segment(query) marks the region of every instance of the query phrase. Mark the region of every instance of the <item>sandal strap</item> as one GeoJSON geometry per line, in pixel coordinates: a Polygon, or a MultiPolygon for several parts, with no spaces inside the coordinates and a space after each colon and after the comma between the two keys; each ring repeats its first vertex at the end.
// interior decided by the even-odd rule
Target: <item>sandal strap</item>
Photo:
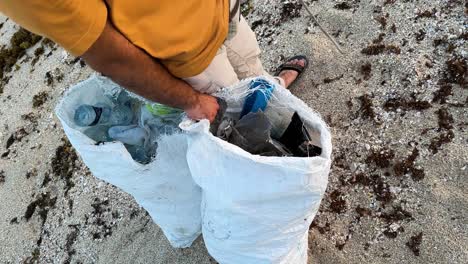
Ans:
{"type": "Polygon", "coordinates": [[[305,67],[303,66],[291,64],[292,65],[285,64],[287,65],[283,65],[279,68],[279,72],[286,70],[291,70],[295,71],[299,74],[300,74],[304,71],[305,67]]]}

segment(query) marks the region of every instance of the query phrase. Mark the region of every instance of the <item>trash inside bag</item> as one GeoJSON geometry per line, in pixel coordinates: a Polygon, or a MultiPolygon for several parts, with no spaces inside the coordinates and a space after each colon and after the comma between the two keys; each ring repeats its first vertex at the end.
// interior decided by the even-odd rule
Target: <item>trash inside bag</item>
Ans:
{"type": "Polygon", "coordinates": [[[83,127],[83,133],[92,139],[100,143],[105,142],[118,141],[122,142],[134,160],[140,163],[145,164],[149,163],[155,156],[157,145],[157,141],[161,135],[170,135],[180,131],[178,126],[184,115],[183,111],[160,104],[156,103],[149,103],[142,100],[124,90],[120,90],[118,94],[108,96],[108,101],[104,102],[100,102],[93,105],[85,104],[80,105],[75,109],[74,118],[74,123],[79,127],[83,127]]]}
{"type": "Polygon", "coordinates": [[[309,132],[310,128],[305,125],[298,113],[291,108],[280,101],[274,94],[275,86],[266,79],[258,78],[250,82],[246,91],[236,94],[237,91],[226,91],[219,94],[218,101],[220,108],[215,120],[210,127],[210,132],[214,135],[237,146],[250,153],[263,156],[283,156],[308,157],[319,156],[321,153],[321,148],[315,144],[309,132]],[[242,106],[240,111],[235,109],[234,105],[239,104],[239,101],[242,106]]]}
{"type": "MultiPolygon", "coordinates": [[[[187,154],[188,142],[186,133],[177,133],[179,120],[183,118],[182,111],[151,102],[125,91],[122,87],[105,77],[99,76],[92,77],[71,87],[64,95],[56,107],[55,112],[61,123],[68,139],[83,161],[95,177],[115,186],[132,196],[138,204],[146,210],[154,221],[160,228],[172,246],[178,248],[189,247],[201,233],[201,216],[200,212],[201,194],[200,187],[193,181],[187,161],[187,154]],[[123,119],[116,118],[112,120],[125,120],[128,116],[132,116],[130,124],[126,122],[102,122],[92,126],[79,126],[75,120],[75,112],[83,104],[98,107],[105,105],[111,110],[117,106],[132,112],[123,119]]],[[[96,113],[91,112],[91,124],[97,118],[96,113]]]]}
{"type": "Polygon", "coordinates": [[[318,211],[321,199],[326,189],[331,160],[331,135],[324,121],[313,110],[283,87],[267,77],[257,77],[253,79],[244,80],[215,94],[219,101],[224,100],[227,107],[218,113],[217,122],[210,123],[205,120],[198,122],[187,120],[179,124],[188,138],[187,161],[193,180],[202,190],[201,216],[203,240],[211,256],[219,263],[228,264],[248,263],[303,264],[308,263],[308,243],[309,227],[318,211]]]}

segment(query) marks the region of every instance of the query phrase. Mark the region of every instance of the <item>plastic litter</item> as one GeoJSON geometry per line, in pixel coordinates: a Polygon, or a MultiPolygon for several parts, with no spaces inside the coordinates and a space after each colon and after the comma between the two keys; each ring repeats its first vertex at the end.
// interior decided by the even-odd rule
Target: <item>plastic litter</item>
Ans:
{"type": "Polygon", "coordinates": [[[265,79],[255,79],[250,82],[240,116],[239,120],[226,114],[227,108],[227,104],[225,100],[217,98],[218,102],[221,106],[215,120],[210,127],[210,132],[216,136],[233,144],[240,147],[252,154],[256,154],[264,156],[285,156],[308,157],[317,156],[321,154],[321,147],[315,146],[307,129],[297,112],[284,105],[272,95],[276,87],[265,79]]]}
{"type": "Polygon", "coordinates": [[[265,111],[265,110],[272,95],[273,90],[276,87],[264,79],[255,79],[249,84],[249,88],[251,92],[245,99],[244,106],[240,115],[240,119],[241,118],[251,112],[265,111]]]}
{"type": "Polygon", "coordinates": [[[288,127],[279,140],[281,142],[289,149],[290,149],[295,156],[300,157],[310,157],[317,156],[321,154],[321,148],[317,146],[312,143],[312,139],[304,123],[301,119],[297,112],[295,112],[288,127]]]}
{"type": "MultiPolygon", "coordinates": [[[[140,206],[146,209],[174,247],[187,247],[203,232],[204,241],[209,253],[221,264],[256,263],[307,264],[308,229],[317,211],[326,188],[331,161],[331,135],[324,121],[303,102],[269,79],[263,78],[275,87],[264,111],[264,118],[269,107],[297,113],[311,138],[310,144],[321,148],[321,155],[308,157],[282,157],[254,155],[210,133],[210,123],[206,120],[197,122],[179,117],[170,118],[152,114],[146,106],[149,102],[142,100],[139,105],[132,105],[132,111],[139,114],[133,124],[149,130],[151,144],[156,143],[155,157],[146,164],[136,162],[129,153],[134,146],[115,141],[98,144],[83,132],[90,128],[77,126],[74,120],[74,112],[81,104],[96,105],[101,102],[111,105],[116,104],[121,88],[106,78],[94,77],[70,89],[56,108],[56,112],[70,141],[92,173],[97,177],[114,185],[133,196],[140,206]],[[177,128],[172,125],[183,119],[177,128]]],[[[216,131],[229,137],[239,121],[246,97],[253,92],[249,85],[253,79],[247,79],[215,95],[227,102],[227,108],[216,131]]],[[[278,142],[271,131],[272,144],[278,142]]],[[[300,148],[309,147],[302,143],[300,148]]],[[[260,111],[251,114],[261,115],[260,111]]],[[[274,124],[269,119],[272,129],[274,124]]]]}
{"type": "Polygon", "coordinates": [[[86,126],[105,125],[127,125],[131,124],[134,118],[134,114],[130,108],[124,105],[118,105],[112,108],[105,104],[101,103],[94,106],[85,104],[81,105],[76,109],[74,119],[76,125],[84,127],[86,126]]]}
{"type": "Polygon", "coordinates": [[[144,146],[149,139],[149,135],[147,131],[143,128],[142,128],[137,125],[132,125],[128,126],[116,126],[112,127],[108,130],[108,134],[112,139],[117,140],[125,144],[139,146],[144,146]]]}
{"type": "Polygon", "coordinates": [[[192,243],[201,233],[201,217],[200,213],[201,193],[200,187],[194,183],[187,162],[187,136],[181,132],[177,126],[171,129],[164,123],[164,130],[150,137],[150,145],[156,148],[151,159],[140,162],[139,157],[145,158],[146,153],[138,146],[125,144],[108,138],[101,143],[87,135],[87,131],[91,130],[107,137],[108,127],[98,125],[91,127],[79,127],[74,120],[74,113],[81,104],[96,105],[102,101],[108,105],[125,104],[129,100],[117,100],[128,96],[132,104],[132,110],[137,116],[134,126],[144,127],[144,124],[154,123],[158,125],[161,121],[152,114],[148,112],[141,113],[146,104],[152,103],[127,92],[107,78],[94,76],[87,80],[75,85],[65,95],[56,108],[56,113],[61,122],[65,132],[71,143],[95,177],[114,185],[133,196],[137,203],[149,213],[153,220],[161,229],[173,247],[180,248],[189,247],[192,243]],[[167,131],[174,131],[174,134],[166,134],[167,131]]]}
{"type": "Polygon", "coordinates": [[[86,127],[83,133],[92,139],[100,143],[115,140],[124,143],[131,156],[137,161],[143,164],[150,162],[155,155],[158,138],[162,135],[173,134],[180,131],[178,125],[184,116],[183,111],[160,104],[147,102],[130,95],[131,94],[122,88],[120,92],[114,93],[109,92],[106,94],[107,98],[112,103],[108,103],[103,99],[94,105],[84,104],[78,106],[75,111],[74,116],[74,120],[75,124],[82,127],[86,127]]]}
{"type": "Polygon", "coordinates": [[[256,154],[264,156],[291,156],[290,152],[278,142],[273,142],[270,136],[271,124],[262,111],[260,111],[253,113],[249,113],[239,120],[235,126],[234,126],[230,135],[227,139],[227,141],[237,146],[238,146],[252,154],[256,154]]]}
{"type": "Polygon", "coordinates": [[[86,128],[83,132],[85,135],[99,143],[106,142],[108,142],[112,140],[109,136],[107,132],[110,127],[105,125],[96,125],[94,126],[93,126],[86,128]]]}
{"type": "MultiPolygon", "coordinates": [[[[203,238],[209,253],[221,264],[255,263],[294,264],[307,264],[308,234],[309,227],[317,211],[326,188],[331,159],[331,141],[330,134],[323,120],[303,102],[268,78],[258,77],[267,81],[275,87],[266,108],[279,109],[292,113],[287,125],[292,122],[292,116],[296,111],[311,137],[310,144],[318,147],[322,150],[320,155],[307,157],[287,156],[265,156],[253,154],[225,140],[235,134],[235,127],[239,121],[246,97],[252,93],[250,86],[252,79],[242,81],[234,86],[225,88],[214,95],[226,101],[228,106],[220,124],[216,130],[216,134],[209,132],[214,130],[206,119],[197,123],[187,120],[180,125],[189,137],[187,158],[193,180],[201,187],[203,193],[201,208],[203,238]]],[[[262,114],[258,111],[250,114],[262,114]]],[[[255,147],[254,143],[246,147],[255,147]]]]}

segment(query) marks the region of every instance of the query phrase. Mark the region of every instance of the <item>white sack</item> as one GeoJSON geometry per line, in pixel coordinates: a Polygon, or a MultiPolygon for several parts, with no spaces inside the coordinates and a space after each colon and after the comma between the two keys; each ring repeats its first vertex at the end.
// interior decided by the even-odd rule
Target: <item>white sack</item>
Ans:
{"type": "Polygon", "coordinates": [[[87,80],[76,85],[69,90],[56,108],[56,113],[62,124],[68,138],[94,176],[112,184],[120,188],[134,197],[140,206],[147,210],[153,219],[160,227],[170,242],[175,247],[188,247],[199,236],[201,229],[200,209],[201,195],[200,188],[193,182],[186,160],[187,138],[185,134],[177,134],[162,137],[158,142],[157,157],[153,162],[143,165],[134,161],[122,143],[118,142],[108,142],[104,144],[96,145],[96,142],[82,133],[79,127],[75,126],[73,122],[74,111],[81,103],[92,104],[109,100],[103,94],[115,94],[121,89],[118,85],[103,77],[92,77],[87,80]]]}
{"type": "MultiPolygon", "coordinates": [[[[202,220],[202,231],[205,243],[210,254],[221,264],[261,264],[266,263],[307,264],[307,242],[309,226],[318,210],[320,202],[326,189],[331,161],[331,138],[329,130],[323,120],[303,102],[278,85],[275,89],[274,95],[279,100],[297,111],[307,126],[316,133],[311,133],[322,149],[321,156],[307,158],[291,157],[266,157],[250,154],[240,148],[218,138],[209,133],[209,124],[207,120],[196,123],[185,121],[180,125],[189,135],[187,159],[193,179],[202,189],[203,193],[201,210],[202,220]]],[[[246,90],[250,80],[245,80],[217,95],[226,98],[231,107],[239,98],[233,98],[246,90]]]]}

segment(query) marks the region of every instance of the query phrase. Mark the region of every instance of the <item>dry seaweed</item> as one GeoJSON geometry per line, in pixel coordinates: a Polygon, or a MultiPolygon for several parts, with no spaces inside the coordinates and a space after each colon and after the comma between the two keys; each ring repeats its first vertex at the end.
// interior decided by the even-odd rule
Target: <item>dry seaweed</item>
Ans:
{"type": "Polygon", "coordinates": [[[421,180],[425,177],[425,173],[423,169],[417,169],[414,165],[416,159],[419,155],[419,150],[415,147],[412,152],[413,153],[406,158],[406,159],[396,162],[393,167],[394,172],[396,176],[400,177],[406,174],[410,174],[413,180],[417,181],[421,180]]]}
{"type": "Polygon", "coordinates": [[[453,126],[452,124],[454,121],[453,117],[449,112],[447,108],[442,108],[438,110],[437,109],[436,113],[438,117],[439,132],[440,131],[443,129],[445,129],[449,130],[453,128],[453,126]]]}
{"type": "Polygon", "coordinates": [[[361,65],[360,70],[360,71],[363,76],[364,81],[365,80],[369,80],[371,78],[372,74],[371,75],[372,70],[372,66],[371,63],[368,62],[368,63],[361,65]]]}
{"type": "Polygon", "coordinates": [[[398,109],[405,110],[415,110],[419,111],[427,109],[431,107],[430,103],[426,101],[420,101],[413,98],[409,100],[402,98],[393,98],[389,99],[384,103],[383,108],[387,111],[395,111],[398,109]]]}
{"type": "Polygon", "coordinates": [[[390,166],[391,162],[395,156],[395,154],[393,150],[384,148],[383,149],[377,150],[372,150],[368,157],[367,156],[366,162],[370,164],[373,163],[378,167],[382,168],[386,168],[390,166]]]}
{"type": "Polygon", "coordinates": [[[360,116],[364,119],[373,119],[376,115],[373,106],[372,100],[370,96],[371,95],[365,94],[358,98],[361,104],[361,106],[359,110],[360,116]]]}
{"type": "Polygon", "coordinates": [[[338,213],[342,213],[346,211],[346,201],[343,199],[342,194],[339,190],[334,190],[330,195],[331,202],[330,203],[330,210],[333,212],[338,213]]]}
{"type": "Polygon", "coordinates": [[[34,34],[22,28],[20,28],[17,32],[13,34],[12,38],[10,40],[10,47],[5,47],[5,46],[0,49],[0,79],[3,78],[5,73],[11,71],[12,67],[16,64],[17,60],[23,56],[26,52],[26,50],[34,45],[42,39],[42,37],[34,34]]]}
{"type": "Polygon", "coordinates": [[[466,89],[468,88],[468,70],[467,59],[465,58],[454,58],[447,61],[446,62],[446,68],[445,75],[443,79],[443,82],[448,83],[457,84],[466,89]]]}
{"type": "Polygon", "coordinates": [[[455,136],[452,130],[449,130],[444,132],[438,136],[432,139],[430,144],[429,147],[430,151],[431,149],[432,154],[437,154],[440,149],[442,145],[450,143],[454,138],[455,136]]]}
{"type": "Polygon", "coordinates": [[[69,141],[62,138],[63,144],[56,149],[55,155],[52,159],[51,165],[53,173],[65,181],[65,195],[67,195],[69,190],[75,185],[72,180],[73,174],[76,168],[75,162],[78,158],[77,154],[72,147],[69,141]]]}
{"type": "Polygon", "coordinates": [[[342,2],[337,4],[333,7],[336,9],[343,10],[347,10],[352,8],[351,4],[350,4],[346,2],[342,2]]]}
{"type": "Polygon", "coordinates": [[[411,250],[414,254],[416,256],[420,256],[420,246],[422,241],[423,233],[424,232],[421,232],[418,234],[410,237],[410,239],[406,244],[411,250]]]}
{"type": "Polygon", "coordinates": [[[33,103],[33,107],[36,108],[37,108],[43,105],[49,98],[49,94],[46,92],[44,91],[39,93],[35,95],[34,96],[32,101],[33,103]]]}
{"type": "Polygon", "coordinates": [[[434,96],[432,102],[436,102],[441,104],[445,104],[447,101],[447,97],[451,95],[452,95],[452,86],[449,84],[442,84],[438,90],[433,94],[434,96]]]}
{"type": "Polygon", "coordinates": [[[388,54],[399,54],[401,53],[401,49],[398,47],[394,45],[374,44],[372,44],[367,47],[361,50],[361,53],[367,55],[377,55],[381,54],[385,52],[388,54]]]}

